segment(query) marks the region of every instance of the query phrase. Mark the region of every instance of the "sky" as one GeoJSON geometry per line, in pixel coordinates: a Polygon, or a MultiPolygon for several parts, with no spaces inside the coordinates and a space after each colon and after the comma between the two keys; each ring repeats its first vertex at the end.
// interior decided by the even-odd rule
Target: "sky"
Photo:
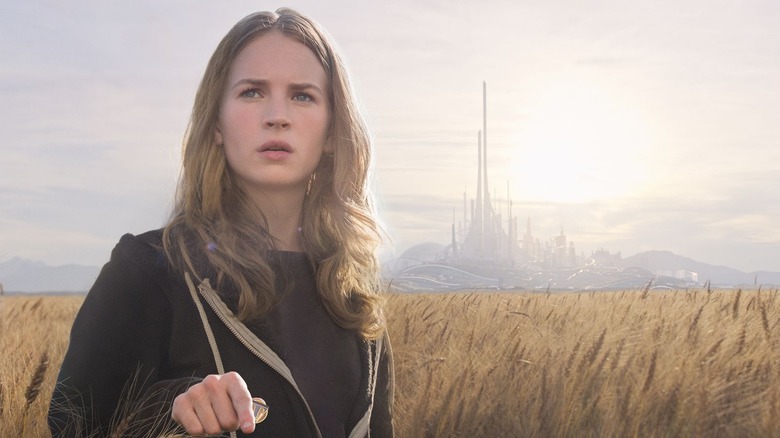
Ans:
{"type": "Polygon", "coordinates": [[[0,262],[16,256],[53,264],[103,265],[121,235],[162,227],[169,214],[179,170],[181,142],[198,82],[217,42],[237,20],[254,11],[289,6],[310,15],[328,31],[348,62],[351,78],[375,144],[373,187],[388,239],[383,251],[398,256],[411,245],[427,241],[449,243],[451,223],[463,222],[463,197],[475,198],[478,132],[482,127],[482,82],[486,82],[489,183],[495,203],[506,219],[509,199],[522,231],[530,218],[533,234],[544,241],[564,231],[582,255],[601,248],[627,256],[649,250],[668,250],[700,261],[747,271],[780,270],[780,61],[780,3],[773,0],[622,1],[618,0],[487,1],[471,2],[445,0],[249,2],[134,1],[130,2],[9,0],[0,6],[0,262]]]}

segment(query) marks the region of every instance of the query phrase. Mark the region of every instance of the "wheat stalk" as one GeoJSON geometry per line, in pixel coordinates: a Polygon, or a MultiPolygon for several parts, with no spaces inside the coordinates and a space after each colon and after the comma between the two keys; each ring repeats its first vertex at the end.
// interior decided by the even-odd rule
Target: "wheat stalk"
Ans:
{"type": "Polygon", "coordinates": [[[762,303],[760,307],[761,314],[762,320],[762,324],[767,340],[770,340],[771,334],[767,315],[766,306],[762,303]]]}
{"type": "Polygon", "coordinates": [[[118,424],[112,433],[111,432],[110,438],[120,438],[124,436],[129,430],[132,424],[132,422],[135,416],[132,412],[125,416],[118,424]]]}
{"type": "Polygon", "coordinates": [[[40,393],[41,388],[45,377],[46,372],[49,366],[49,359],[48,352],[44,351],[33,374],[32,378],[25,392],[26,405],[28,409],[35,401],[40,393]]]}
{"type": "Polygon", "coordinates": [[[580,347],[581,343],[579,340],[575,345],[570,354],[563,369],[565,375],[568,376],[572,365],[576,357],[578,351],[580,347]]]}
{"type": "Polygon", "coordinates": [[[703,357],[703,361],[709,361],[717,352],[720,349],[721,345],[725,339],[725,338],[722,337],[711,347],[703,357]]]}
{"type": "Polygon", "coordinates": [[[26,430],[28,422],[27,417],[33,404],[39,396],[49,364],[49,359],[48,352],[44,351],[41,356],[30,382],[25,392],[25,399],[26,403],[24,407],[24,412],[22,416],[21,436],[27,436],[26,430]]]}
{"type": "Polygon", "coordinates": [[[742,294],[742,290],[741,288],[737,291],[732,307],[732,317],[734,320],[738,319],[739,309],[740,298],[742,294]]]}
{"type": "Polygon", "coordinates": [[[598,355],[604,343],[605,335],[607,330],[605,327],[602,331],[599,337],[591,346],[586,352],[583,356],[579,366],[579,370],[582,371],[587,363],[589,365],[594,362],[598,355]]]}
{"type": "Polygon", "coordinates": [[[657,350],[655,350],[652,355],[650,362],[646,379],[641,392],[646,392],[650,387],[654,378],[656,368],[657,354],[657,350]]]}
{"type": "Polygon", "coordinates": [[[641,294],[641,299],[644,300],[649,296],[650,289],[652,285],[654,279],[651,279],[646,286],[643,291],[642,296],[641,294]]]}
{"type": "Polygon", "coordinates": [[[4,418],[3,417],[4,409],[4,397],[5,399],[4,388],[2,382],[0,382],[0,419],[4,418]]]}
{"type": "Polygon", "coordinates": [[[705,305],[702,305],[690,323],[687,336],[689,341],[692,342],[695,340],[695,336],[697,332],[697,328],[699,320],[702,314],[705,305]]]}
{"type": "Polygon", "coordinates": [[[747,322],[743,327],[743,328],[738,338],[737,347],[737,354],[741,354],[742,353],[745,346],[746,340],[747,326],[747,322]]]}

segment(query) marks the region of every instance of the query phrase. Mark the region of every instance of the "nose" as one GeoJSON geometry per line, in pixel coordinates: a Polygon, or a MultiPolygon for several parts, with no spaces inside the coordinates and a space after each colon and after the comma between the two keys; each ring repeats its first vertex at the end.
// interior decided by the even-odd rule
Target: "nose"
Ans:
{"type": "Polygon", "coordinates": [[[266,128],[287,128],[290,124],[290,120],[286,101],[282,101],[282,99],[269,99],[265,109],[263,123],[266,128]]]}

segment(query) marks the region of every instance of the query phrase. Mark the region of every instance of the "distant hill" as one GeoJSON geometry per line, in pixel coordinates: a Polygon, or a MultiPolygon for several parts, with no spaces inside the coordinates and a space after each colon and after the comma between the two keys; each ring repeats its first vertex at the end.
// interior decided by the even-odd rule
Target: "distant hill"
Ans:
{"type": "Polygon", "coordinates": [[[780,273],[763,271],[746,273],[729,267],[706,264],[686,257],[680,256],[668,251],[648,251],[622,259],[619,263],[624,267],[637,266],[651,271],[666,270],[676,270],[681,269],[698,273],[698,282],[704,283],[709,280],[713,286],[722,285],[727,285],[731,286],[760,284],[769,285],[780,285],[780,273]]]}
{"type": "MultiPolygon", "coordinates": [[[[59,266],[50,266],[42,262],[28,260],[17,257],[5,262],[0,262],[0,283],[6,292],[85,292],[89,290],[100,271],[100,267],[70,264],[59,266]]],[[[780,273],[763,271],[746,273],[729,267],[706,264],[668,251],[648,251],[621,259],[616,263],[623,267],[639,267],[652,272],[663,270],[685,270],[697,273],[699,283],[710,281],[713,286],[767,285],[780,286],[780,273]]]]}
{"type": "Polygon", "coordinates": [[[50,266],[42,262],[23,259],[16,257],[5,262],[0,262],[0,282],[5,292],[87,292],[94,282],[100,270],[100,267],[70,264],[59,266],[50,266]]]}

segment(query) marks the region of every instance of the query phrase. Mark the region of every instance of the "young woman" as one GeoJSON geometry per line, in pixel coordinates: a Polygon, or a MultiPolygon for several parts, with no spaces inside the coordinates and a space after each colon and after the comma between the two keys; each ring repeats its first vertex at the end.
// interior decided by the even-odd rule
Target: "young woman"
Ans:
{"type": "Polygon", "coordinates": [[[218,434],[304,437],[391,436],[393,376],[390,347],[386,338],[374,253],[379,237],[366,186],[371,149],[369,139],[352,96],[344,65],[322,31],[309,19],[290,9],[252,14],[236,24],[223,38],[209,62],[196,97],[183,152],[183,167],[174,214],[164,229],[135,236],[123,235],[93,286],[75,320],[48,416],[53,435],[153,436],[176,429],[191,435],[218,434]]]}

